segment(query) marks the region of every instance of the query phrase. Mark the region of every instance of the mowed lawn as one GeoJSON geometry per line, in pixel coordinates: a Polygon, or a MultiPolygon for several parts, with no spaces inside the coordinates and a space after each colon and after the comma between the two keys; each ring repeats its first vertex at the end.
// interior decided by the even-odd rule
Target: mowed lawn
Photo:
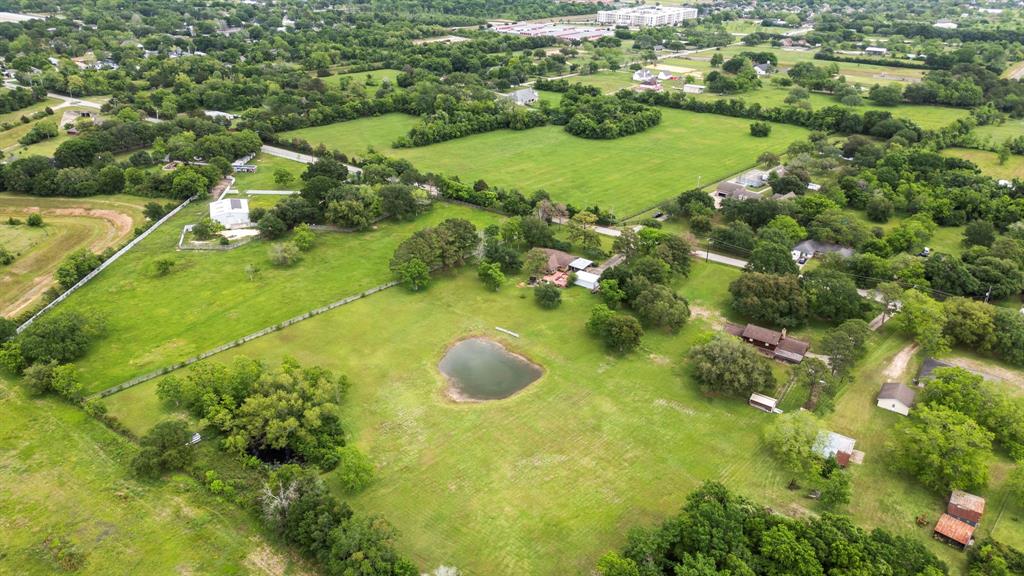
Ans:
{"type": "Polygon", "coordinates": [[[282,133],[279,137],[283,140],[298,138],[304,139],[315,146],[322,143],[332,150],[338,150],[350,156],[360,157],[365,155],[368,150],[372,148],[380,152],[390,153],[392,143],[400,137],[405,135],[421,121],[418,117],[399,113],[391,113],[380,116],[356,119],[350,121],[308,128],[282,133]]]}
{"type": "Polygon", "coordinates": [[[144,223],[143,208],[148,199],[125,195],[82,198],[45,198],[0,194],[0,244],[18,257],[11,265],[0,267],[0,315],[14,316],[37,301],[53,283],[52,275],[64,257],[70,252],[83,247],[98,253],[111,246],[117,246],[130,239],[136,227],[144,223]],[[36,229],[23,224],[32,211],[41,211],[45,225],[36,229]],[[6,223],[12,217],[22,220],[23,225],[11,226],[6,223]]]}
{"type": "Polygon", "coordinates": [[[268,545],[254,520],[234,505],[216,500],[198,483],[186,475],[173,475],[158,482],[146,483],[132,479],[130,461],[138,448],[77,408],[57,399],[27,400],[20,388],[0,375],[0,504],[2,553],[0,557],[0,573],[29,576],[58,574],[63,572],[42,548],[46,538],[69,538],[85,556],[85,566],[75,574],[102,576],[144,574],[263,574],[256,566],[279,562],[282,572],[292,569],[291,562],[268,545]]]}
{"type": "Polygon", "coordinates": [[[959,157],[970,161],[977,165],[985,175],[998,179],[1024,179],[1024,156],[1016,155],[1011,155],[1005,164],[1000,164],[996,153],[987,151],[962,148],[947,148],[942,151],[942,155],[959,157]]]}
{"type": "Polygon", "coordinates": [[[257,166],[257,171],[253,173],[234,173],[236,182],[233,188],[241,191],[252,190],[275,190],[283,188],[275,180],[275,171],[282,168],[288,171],[293,177],[292,182],[283,189],[292,190],[297,190],[301,188],[300,176],[306,170],[306,165],[296,161],[266,154],[258,153],[251,163],[257,166]]]}
{"type": "MultiPolygon", "coordinates": [[[[250,343],[215,358],[223,362],[238,354],[275,362],[287,355],[344,372],[353,383],[344,405],[344,422],[357,445],[373,459],[378,478],[365,492],[348,500],[358,512],[380,513],[400,529],[399,545],[425,572],[441,564],[454,565],[471,574],[588,574],[601,554],[622,545],[628,528],[658,523],[680,507],[688,493],[706,479],[716,479],[783,512],[800,513],[809,502],[784,487],[790,481],[763,449],[760,434],[771,417],[748,407],[742,400],[704,398],[686,372],[683,359],[689,347],[711,327],[708,321],[695,319],[678,335],[649,332],[642,349],[625,357],[611,356],[585,330],[587,315],[600,298],[578,288],[565,291],[561,308],[548,312],[536,306],[530,290],[509,284],[496,294],[485,290],[471,270],[438,279],[425,294],[392,289],[250,343]],[[471,334],[492,337],[543,366],[543,378],[509,399],[481,404],[454,404],[443,393],[446,384],[435,366],[449,344],[471,334]],[[495,326],[517,331],[520,339],[502,335],[495,326]]],[[[722,306],[727,285],[739,271],[695,261],[693,276],[678,287],[696,305],[710,310],[722,306]]],[[[160,411],[152,382],[105,399],[113,414],[123,418],[157,418],[160,411]]],[[[326,475],[328,486],[338,486],[333,474],[326,475]]]]}
{"type": "Polygon", "coordinates": [[[88,392],[101,390],[143,373],[149,372],[284,320],[390,280],[389,261],[397,245],[415,231],[450,217],[467,218],[482,226],[499,220],[495,214],[441,203],[411,223],[381,223],[376,230],[363,233],[317,233],[317,245],[294,267],[280,268],[270,265],[267,242],[256,241],[231,251],[175,251],[182,227],[208,214],[206,203],[199,203],[186,208],[58,307],[56,311],[77,311],[107,320],[107,333],[79,363],[88,392]],[[154,272],[154,261],[169,257],[176,263],[169,274],[160,278],[154,272]],[[250,280],[245,270],[249,264],[260,269],[255,280],[250,280]]]}

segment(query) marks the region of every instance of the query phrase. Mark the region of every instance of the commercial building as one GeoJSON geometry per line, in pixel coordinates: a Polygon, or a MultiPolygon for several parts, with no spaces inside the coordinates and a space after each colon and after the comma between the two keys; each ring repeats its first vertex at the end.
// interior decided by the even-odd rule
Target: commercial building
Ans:
{"type": "Polygon", "coordinates": [[[624,8],[616,10],[599,11],[597,15],[597,21],[602,24],[610,24],[618,26],[643,27],[666,26],[674,25],[686,20],[697,18],[698,9],[687,7],[663,6],[639,6],[637,7],[624,8]]]}

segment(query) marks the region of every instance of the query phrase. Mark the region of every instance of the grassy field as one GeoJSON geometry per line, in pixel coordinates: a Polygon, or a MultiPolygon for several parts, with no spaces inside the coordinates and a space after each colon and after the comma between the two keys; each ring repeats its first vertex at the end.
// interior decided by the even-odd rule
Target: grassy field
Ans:
{"type": "Polygon", "coordinates": [[[330,148],[339,150],[350,156],[360,156],[366,153],[369,148],[384,152],[390,152],[392,143],[401,136],[405,135],[419,122],[419,118],[399,113],[392,113],[376,117],[358,119],[346,122],[302,129],[281,134],[281,139],[302,138],[315,145],[323,143],[330,148]]]}
{"type": "Polygon", "coordinates": [[[636,84],[632,79],[632,71],[624,70],[614,71],[608,70],[604,70],[593,74],[575,76],[567,78],[570,83],[591,85],[596,87],[607,93],[612,93],[624,88],[628,88],[636,84]]]}
{"type": "Polygon", "coordinates": [[[1016,138],[1020,136],[1024,136],[1024,119],[1020,119],[1008,118],[1002,125],[993,125],[977,126],[973,131],[980,139],[989,141],[992,145],[1000,145],[1007,140],[1016,138]]]}
{"type": "Polygon", "coordinates": [[[781,152],[793,141],[806,136],[806,129],[776,124],[770,138],[752,138],[746,120],[662,108],[663,118],[661,124],[640,134],[613,140],[587,140],[570,135],[560,126],[547,126],[524,131],[500,130],[418,148],[388,149],[388,143],[417,121],[411,117],[394,114],[296,131],[284,135],[304,137],[315,145],[321,143],[346,153],[372,146],[391,155],[409,159],[418,169],[460,176],[465,182],[483,178],[492,186],[516,188],[526,193],[543,188],[558,200],[581,206],[597,204],[622,216],[650,207],[683,190],[729,176],[753,165],[758,155],[767,150],[781,152]]]}
{"type": "Polygon", "coordinates": [[[279,565],[281,574],[299,573],[293,563],[269,546],[252,519],[235,506],[212,498],[193,478],[177,475],[156,483],[142,483],[131,479],[129,463],[137,448],[86,415],[81,409],[53,400],[28,400],[16,386],[0,376],[0,481],[0,515],[4,520],[0,530],[0,573],[29,576],[54,574],[62,572],[41,546],[50,537],[69,538],[86,555],[85,566],[75,574],[107,576],[141,574],[267,574],[259,566],[279,565]]]}
{"type": "MultiPolygon", "coordinates": [[[[692,277],[677,286],[693,306],[694,318],[678,336],[647,333],[642,350],[625,357],[608,356],[584,330],[588,310],[599,300],[580,290],[565,291],[561,308],[551,312],[538,309],[526,289],[508,285],[497,293],[487,292],[471,272],[438,280],[425,295],[391,290],[253,342],[216,358],[222,362],[237,354],[275,362],[286,355],[346,372],[353,380],[344,419],[358,446],[369,454],[377,467],[377,481],[350,502],[359,511],[381,513],[400,528],[400,546],[424,568],[444,563],[478,574],[550,574],[587,573],[601,554],[620,545],[629,526],[655,524],[678,508],[686,494],[706,478],[717,480],[786,514],[816,512],[814,503],[785,488],[790,478],[766,453],[759,438],[770,417],[748,408],[741,400],[709,399],[699,394],[682,361],[687,350],[722,319],[718,312],[727,308],[727,285],[739,271],[697,262],[692,277]],[[479,404],[455,404],[446,399],[436,363],[450,343],[468,335],[490,336],[546,368],[544,376],[519,394],[502,401],[479,404]],[[501,335],[495,325],[520,333],[519,339],[501,335]]],[[[942,508],[942,500],[891,471],[884,445],[899,417],[873,406],[883,369],[907,341],[884,330],[826,423],[831,429],[853,436],[867,455],[864,466],[853,467],[854,501],[849,513],[864,527],[879,526],[916,538],[963,574],[963,555],[932,541],[929,528],[917,528],[913,519],[922,513],[934,522],[942,508]]],[[[167,410],[155,399],[155,382],[105,399],[112,412],[136,430],[144,430],[167,410]]],[[[1020,509],[1007,505],[1006,513],[983,528],[1015,546],[1024,544],[1020,509]]],[[[993,489],[984,494],[1000,503],[1007,462],[993,462],[993,489]]],[[[775,365],[781,385],[787,367],[775,365]]]]}
{"type": "MultiPolygon", "coordinates": [[[[585,333],[584,322],[597,298],[579,289],[566,291],[561,309],[540,311],[527,290],[509,285],[497,294],[486,291],[470,271],[438,281],[425,295],[393,289],[246,345],[218,360],[241,354],[275,361],[284,355],[342,370],[354,380],[344,417],[356,443],[370,455],[378,468],[378,481],[351,501],[356,510],[381,513],[400,528],[400,546],[425,569],[445,562],[475,574],[549,574],[588,573],[599,555],[622,544],[626,528],[658,521],[680,506],[686,494],[706,478],[714,478],[787,511],[798,497],[784,489],[788,480],[762,450],[759,432],[769,418],[738,401],[704,398],[685,374],[680,358],[709,325],[697,319],[678,336],[648,333],[643,351],[621,358],[609,356],[585,333]],[[522,392],[505,401],[470,405],[452,404],[443,394],[444,383],[435,366],[448,344],[471,333],[493,337],[545,367],[545,376],[522,392]],[[494,325],[520,332],[519,340],[501,336],[494,325]]],[[[692,302],[709,310],[723,305],[724,287],[739,271],[696,262],[693,277],[679,287],[692,302]]],[[[112,411],[135,427],[161,410],[152,397],[155,384],[150,383],[106,400],[112,411]]]]}
{"type": "Polygon", "coordinates": [[[53,283],[52,275],[65,255],[84,246],[98,253],[110,246],[118,246],[131,237],[135,227],[146,221],[141,210],[148,199],[131,196],[100,196],[81,199],[75,198],[45,198],[0,194],[0,245],[17,254],[14,264],[0,268],[0,315],[13,316],[35,303],[53,283]],[[44,218],[44,227],[32,228],[26,225],[10,226],[5,223],[10,216],[24,221],[28,214],[36,209],[41,210],[44,218]]]}
{"type": "Polygon", "coordinates": [[[236,184],[234,188],[244,192],[251,189],[260,190],[273,190],[280,189],[274,178],[274,172],[280,168],[287,169],[295,178],[287,189],[297,190],[301,187],[300,175],[304,172],[306,165],[299,162],[262,153],[258,153],[251,163],[258,167],[256,173],[235,173],[236,184]]]}
{"type": "Polygon", "coordinates": [[[393,86],[397,86],[397,77],[400,71],[391,69],[380,69],[371,71],[333,74],[329,76],[321,78],[324,83],[328,86],[335,87],[339,85],[343,78],[349,78],[354,81],[364,84],[368,93],[374,93],[379,87],[382,80],[386,79],[390,80],[393,86]],[[365,85],[368,78],[372,79],[372,85],[365,85]]]}
{"type": "Polygon", "coordinates": [[[943,155],[959,157],[973,162],[981,169],[983,173],[994,178],[1011,180],[1015,178],[1024,180],[1024,157],[1012,154],[1005,164],[1000,166],[997,153],[986,151],[961,148],[949,148],[942,151],[943,155]]]}
{"type": "Polygon", "coordinates": [[[107,319],[107,334],[80,363],[89,391],[101,390],[141,373],[148,372],[328,303],[356,293],[391,279],[388,263],[396,246],[413,232],[449,217],[463,217],[482,225],[497,221],[498,215],[442,203],[412,223],[381,223],[377,230],[364,233],[321,233],[316,247],[298,264],[290,268],[274,268],[267,257],[268,243],[257,241],[228,252],[174,251],[182,226],[207,214],[207,206],[201,202],[182,211],[69,299],[60,309],[79,311],[107,319]],[[176,263],[171,274],[158,278],[153,272],[153,261],[170,256],[176,263]],[[245,269],[250,264],[261,269],[255,281],[248,279],[245,269]]]}

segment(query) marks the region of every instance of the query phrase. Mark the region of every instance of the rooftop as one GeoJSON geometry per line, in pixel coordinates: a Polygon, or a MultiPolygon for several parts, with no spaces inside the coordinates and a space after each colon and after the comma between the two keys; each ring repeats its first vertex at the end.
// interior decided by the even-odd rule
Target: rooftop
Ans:
{"type": "Polygon", "coordinates": [[[889,382],[882,385],[878,398],[881,399],[891,399],[896,400],[907,406],[913,406],[916,396],[916,391],[901,383],[889,382]]]}
{"type": "Polygon", "coordinates": [[[972,538],[975,527],[954,517],[944,513],[940,518],[935,527],[934,531],[939,534],[948,538],[965,546],[969,544],[972,538]]]}
{"type": "Polygon", "coordinates": [[[959,490],[953,490],[950,497],[949,503],[961,509],[977,512],[979,515],[984,513],[986,503],[985,498],[959,490]]]}

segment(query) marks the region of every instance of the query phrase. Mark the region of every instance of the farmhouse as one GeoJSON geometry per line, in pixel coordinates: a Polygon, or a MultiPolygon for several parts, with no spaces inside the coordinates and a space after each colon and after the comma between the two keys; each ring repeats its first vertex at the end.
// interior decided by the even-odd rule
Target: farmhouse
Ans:
{"type": "Polygon", "coordinates": [[[854,253],[853,249],[836,244],[809,239],[801,242],[793,248],[808,257],[813,257],[824,254],[830,253],[834,253],[846,258],[851,257],[854,253]]]}
{"type": "Polygon", "coordinates": [[[953,490],[950,496],[947,507],[947,514],[959,520],[975,526],[979,523],[985,511],[986,501],[982,497],[959,490],[953,490]]]}
{"type": "Polygon", "coordinates": [[[770,74],[772,70],[771,63],[761,63],[763,64],[758,64],[753,67],[755,72],[759,76],[765,76],[770,74]]]}
{"type": "Polygon", "coordinates": [[[209,208],[210,216],[213,220],[219,223],[228,229],[241,228],[250,225],[248,201],[244,199],[232,198],[219,200],[211,203],[209,208]]]}
{"type": "Polygon", "coordinates": [[[743,326],[732,323],[727,323],[725,329],[729,333],[740,338],[746,342],[754,346],[765,355],[774,359],[791,363],[801,363],[811,344],[800,340],[788,337],[785,329],[780,332],[751,324],[743,326]]]}
{"type": "Polygon", "coordinates": [[[915,402],[916,392],[911,388],[901,383],[896,383],[891,382],[883,384],[877,399],[877,406],[884,409],[906,416],[915,402]]]}
{"type": "Polygon", "coordinates": [[[962,550],[967,548],[973,540],[973,534],[975,527],[948,514],[942,514],[934,529],[934,537],[939,540],[943,541],[956,547],[962,550]]]}
{"type": "Polygon", "coordinates": [[[598,10],[597,21],[602,24],[612,24],[618,26],[624,26],[645,27],[674,25],[685,20],[697,18],[698,12],[696,8],[684,7],[652,6],[638,6],[613,10],[598,10]]]}
{"type": "Polygon", "coordinates": [[[854,448],[856,443],[855,439],[830,431],[823,431],[819,435],[815,444],[815,451],[824,458],[834,457],[837,463],[841,467],[846,467],[849,463],[855,452],[854,448]]]}
{"type": "Polygon", "coordinates": [[[645,83],[648,82],[652,82],[656,80],[656,76],[648,69],[641,69],[634,72],[632,76],[633,81],[645,83]]]}
{"type": "Polygon", "coordinates": [[[761,194],[749,190],[741,184],[730,182],[720,182],[716,188],[715,195],[721,198],[728,198],[740,200],[744,200],[762,198],[761,194]]]}
{"type": "Polygon", "coordinates": [[[556,271],[568,271],[569,265],[578,259],[574,256],[564,251],[548,248],[538,248],[549,256],[546,271],[548,273],[552,273],[556,271]]]}
{"type": "Polygon", "coordinates": [[[689,94],[702,94],[706,91],[706,86],[702,85],[694,84],[684,84],[683,88],[683,92],[689,94]]]}
{"type": "Polygon", "coordinates": [[[777,407],[778,400],[772,397],[756,393],[753,393],[748,400],[749,405],[765,412],[772,413],[777,411],[777,407]]]}
{"type": "Polygon", "coordinates": [[[525,88],[506,94],[501,94],[502,98],[506,99],[518,105],[529,105],[539,100],[539,95],[533,88],[525,88]]]}

